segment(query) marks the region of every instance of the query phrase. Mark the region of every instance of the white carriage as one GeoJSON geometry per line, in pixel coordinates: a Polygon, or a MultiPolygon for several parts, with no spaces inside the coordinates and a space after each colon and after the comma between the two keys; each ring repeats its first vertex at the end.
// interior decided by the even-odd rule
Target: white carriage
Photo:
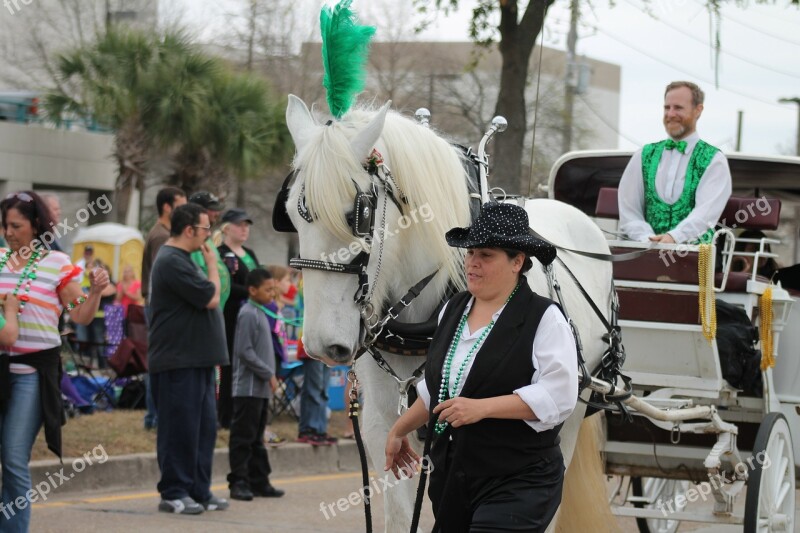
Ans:
{"type": "MultiPolygon", "coordinates": [[[[632,378],[634,395],[648,403],[632,410],[633,424],[616,415],[607,416],[604,456],[607,474],[622,476],[612,503],[615,515],[636,517],[641,531],[672,532],[683,520],[744,525],[744,531],[793,531],[796,477],[800,476],[800,311],[797,293],[772,284],[770,303],[762,297],[771,283],[753,273],[731,272],[731,260],[741,253],[733,251],[733,232],[725,229],[718,231],[710,254],[696,246],[656,245],[636,259],[614,263],[614,279],[620,302],[620,322],[627,357],[622,372],[632,378]],[[765,349],[765,329],[773,332],[774,368],[764,361],[762,397],[747,396],[724,380],[716,340],[711,334],[711,303],[717,298],[740,307],[760,330],[760,347],[765,349]],[[713,511],[703,511],[709,507],[691,504],[698,499],[713,501],[713,511]],[[733,506],[737,496],[745,493],[744,512],[733,506]],[[723,233],[729,235],[723,250],[715,250],[723,233]],[[701,297],[708,303],[701,314],[701,297]],[[765,321],[766,306],[772,314],[765,321]]],[[[722,217],[732,229],[777,230],[781,205],[774,192],[796,194],[800,181],[800,158],[768,158],[734,154],[729,156],[734,192],[722,217]]],[[[631,152],[570,152],[554,165],[548,187],[550,197],[572,204],[591,216],[608,219],[618,218],[616,188],[631,152]]],[[[608,237],[615,254],[651,248],[647,244],[608,237]]],[[[756,251],[745,255],[755,264],[768,254],[769,239],[758,239],[756,251]]],[[[615,231],[614,222],[597,220],[601,226],[615,231]]],[[[791,238],[797,239],[797,228],[793,228],[791,238]]]]}

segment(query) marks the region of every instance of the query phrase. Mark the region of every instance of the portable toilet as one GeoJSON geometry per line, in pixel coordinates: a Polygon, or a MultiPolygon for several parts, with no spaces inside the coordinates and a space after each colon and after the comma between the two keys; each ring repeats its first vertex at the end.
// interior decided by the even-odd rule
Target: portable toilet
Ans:
{"type": "Polygon", "coordinates": [[[133,267],[137,279],[141,280],[141,269],[144,247],[144,240],[141,233],[137,229],[117,223],[101,223],[79,229],[73,242],[72,261],[76,263],[83,258],[84,248],[90,244],[94,250],[94,257],[109,265],[114,280],[118,281],[121,277],[123,268],[127,263],[133,267]]]}

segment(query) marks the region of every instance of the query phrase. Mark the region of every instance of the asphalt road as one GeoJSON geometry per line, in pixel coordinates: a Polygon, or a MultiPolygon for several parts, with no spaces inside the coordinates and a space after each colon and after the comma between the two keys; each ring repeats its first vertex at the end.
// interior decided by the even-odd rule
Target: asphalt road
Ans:
{"type": "MultiPolygon", "coordinates": [[[[360,484],[360,475],[357,471],[316,475],[275,477],[272,484],[287,491],[281,499],[257,499],[252,502],[232,501],[230,509],[220,512],[207,512],[198,516],[182,516],[157,512],[158,496],[154,490],[73,493],[60,496],[55,494],[44,503],[35,504],[31,528],[34,533],[69,532],[73,531],[110,533],[117,532],[248,532],[340,532],[353,533],[365,531],[363,505],[354,505],[342,512],[334,506],[335,516],[329,510],[326,514],[321,510],[322,504],[333,504],[357,490],[360,484]]],[[[684,523],[679,530],[697,533],[730,533],[741,531],[741,526],[714,526],[684,523]]],[[[383,531],[382,498],[375,498],[372,508],[374,531],[383,531]]],[[[638,533],[634,518],[619,519],[619,532],[624,533],[638,533]]],[[[227,485],[220,478],[211,488],[217,495],[228,497],[227,485]]],[[[431,511],[426,508],[420,525],[428,532],[433,524],[431,511]]],[[[796,492],[797,510],[794,524],[800,524],[800,489],[796,492]]]]}

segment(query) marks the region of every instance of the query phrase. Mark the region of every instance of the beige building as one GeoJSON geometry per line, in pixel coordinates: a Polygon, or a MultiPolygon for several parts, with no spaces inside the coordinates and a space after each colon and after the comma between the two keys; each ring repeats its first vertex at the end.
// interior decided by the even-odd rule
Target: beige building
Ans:
{"type": "MultiPolygon", "coordinates": [[[[74,229],[59,242],[68,246],[77,224],[84,225],[102,222],[107,215],[98,212],[86,221],[77,221],[73,216],[103,194],[112,199],[117,173],[117,164],[112,158],[113,134],[93,132],[76,123],[67,128],[54,128],[42,123],[35,109],[43,90],[54,83],[48,70],[61,51],[89,42],[109,24],[123,24],[145,28],[154,26],[157,22],[158,0],[84,0],[67,3],[56,0],[10,0],[0,6],[0,122],[0,193],[3,197],[10,192],[27,189],[56,192],[61,200],[63,216],[74,229]]],[[[138,225],[138,218],[134,216],[127,221],[134,226],[138,225]]],[[[138,215],[137,208],[132,213],[138,215]]]]}

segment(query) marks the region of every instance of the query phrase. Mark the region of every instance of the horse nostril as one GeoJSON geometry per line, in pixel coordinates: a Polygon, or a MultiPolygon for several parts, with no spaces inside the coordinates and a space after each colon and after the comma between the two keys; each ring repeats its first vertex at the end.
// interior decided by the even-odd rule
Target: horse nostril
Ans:
{"type": "Polygon", "coordinates": [[[330,345],[326,351],[328,356],[332,359],[337,362],[349,359],[351,353],[351,349],[342,345],[330,345]]]}

